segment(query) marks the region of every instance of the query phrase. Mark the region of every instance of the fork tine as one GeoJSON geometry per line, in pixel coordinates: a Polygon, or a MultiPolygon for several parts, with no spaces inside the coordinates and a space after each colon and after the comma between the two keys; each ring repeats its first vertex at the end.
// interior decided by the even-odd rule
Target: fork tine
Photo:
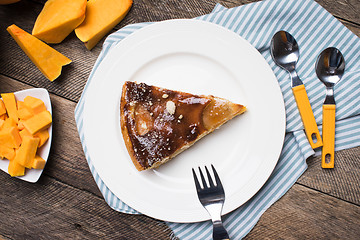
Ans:
{"type": "Polygon", "coordinates": [[[201,187],[199,183],[199,182],[194,169],[192,168],[193,177],[195,182],[195,184],[197,191],[200,191],[198,190],[202,188],[201,187]]]}
{"type": "Polygon", "coordinates": [[[209,182],[210,187],[215,187],[214,183],[211,176],[209,171],[207,167],[205,165],[205,168],[209,182]]]}
{"type": "Polygon", "coordinates": [[[199,168],[200,174],[203,185],[203,188],[207,188],[207,184],[204,176],[202,172],[200,166],[199,168]]]}
{"type": "Polygon", "coordinates": [[[212,169],[214,174],[217,186],[222,187],[222,185],[220,179],[216,170],[212,164],[211,165],[212,169]]]}
{"type": "Polygon", "coordinates": [[[197,176],[193,167],[192,171],[196,187],[198,198],[203,207],[207,210],[211,217],[213,225],[213,239],[229,239],[229,235],[223,225],[221,218],[221,213],[222,209],[225,199],[225,194],[219,177],[213,165],[211,163],[211,167],[214,175],[215,176],[216,186],[214,184],[214,180],[210,173],[209,168],[205,165],[206,175],[207,175],[209,184],[207,184],[204,174],[199,165],[199,168],[198,166],[201,179],[202,180],[198,179],[198,174],[197,176]],[[199,181],[203,182],[202,183],[203,187],[201,188],[199,181]]]}

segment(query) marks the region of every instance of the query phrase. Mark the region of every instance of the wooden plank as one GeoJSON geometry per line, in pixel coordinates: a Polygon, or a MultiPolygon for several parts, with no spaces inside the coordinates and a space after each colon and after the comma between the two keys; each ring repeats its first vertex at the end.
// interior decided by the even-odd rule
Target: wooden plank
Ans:
{"type": "Polygon", "coordinates": [[[321,169],[321,157],[315,157],[308,159],[308,169],[297,182],[307,187],[312,188],[317,190],[358,205],[360,205],[360,189],[359,185],[360,181],[360,147],[350,149],[336,152],[335,155],[335,169],[321,169]]]}
{"type": "Polygon", "coordinates": [[[317,2],[334,16],[360,25],[360,5],[359,0],[328,0],[316,0],[317,2]]]}
{"type": "MultiPolygon", "coordinates": [[[[102,198],[95,195],[82,189],[75,188],[45,175],[37,184],[28,183],[18,179],[9,177],[8,175],[0,174],[0,179],[1,185],[0,192],[1,196],[0,201],[0,231],[2,236],[11,239],[155,239],[169,239],[170,231],[167,226],[163,223],[142,215],[130,215],[117,212],[111,209],[102,198]]],[[[76,178],[77,174],[72,176],[76,178]]]]}
{"type": "MultiPolygon", "coordinates": [[[[1,206],[0,211],[0,231],[3,236],[12,239],[37,239],[41,237],[45,239],[72,239],[76,238],[85,239],[97,239],[101,238],[114,239],[126,238],[133,239],[169,239],[169,229],[159,222],[144,216],[129,215],[118,213],[110,209],[102,199],[88,192],[80,190],[45,176],[39,183],[31,184],[0,174],[0,180],[2,184],[0,191],[2,197],[0,201],[1,206]]],[[[356,239],[360,232],[359,226],[360,220],[360,207],[326,195],[296,184],[286,195],[272,206],[261,218],[256,226],[245,239],[261,239],[265,236],[271,239],[356,239]]]]}
{"type": "Polygon", "coordinates": [[[256,226],[244,239],[248,240],[253,239],[355,239],[359,239],[360,233],[360,207],[337,199],[337,198],[326,196],[323,194],[305,187],[295,184],[285,195],[263,214],[256,226]]]}
{"type": "Polygon", "coordinates": [[[360,37],[360,29],[359,25],[352,23],[350,23],[346,21],[340,20],[340,22],[350,30],[356,35],[359,37],[360,37]]]}

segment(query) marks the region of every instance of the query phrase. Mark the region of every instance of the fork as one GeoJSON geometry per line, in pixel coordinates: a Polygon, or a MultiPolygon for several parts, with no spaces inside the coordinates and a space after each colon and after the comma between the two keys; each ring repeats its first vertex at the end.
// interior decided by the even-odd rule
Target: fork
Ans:
{"type": "Polygon", "coordinates": [[[213,165],[211,165],[212,170],[214,174],[216,185],[214,183],[207,167],[205,166],[207,176],[209,183],[209,187],[206,181],[204,175],[202,172],[200,166],[199,169],[200,175],[203,187],[201,187],[197,176],[194,169],[192,167],[192,171],[196,187],[198,197],[203,207],[207,210],[211,217],[213,225],[213,239],[216,240],[225,239],[229,239],[229,235],[223,225],[221,218],[221,213],[225,199],[225,195],[224,190],[219,177],[213,165]]]}

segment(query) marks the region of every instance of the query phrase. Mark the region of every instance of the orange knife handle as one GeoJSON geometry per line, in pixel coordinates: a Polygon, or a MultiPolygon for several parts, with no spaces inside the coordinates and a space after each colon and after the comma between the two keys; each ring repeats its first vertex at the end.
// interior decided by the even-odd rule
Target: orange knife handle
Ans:
{"type": "Polygon", "coordinates": [[[335,137],[335,122],[336,106],[333,104],[324,104],[323,107],[323,129],[322,133],[323,137],[322,161],[322,168],[334,168],[334,159],[335,137]]]}
{"type": "Polygon", "coordinates": [[[322,140],[318,129],[312,109],[306,91],[305,87],[302,83],[302,85],[299,85],[292,88],[295,98],[304,126],[306,135],[311,146],[314,149],[322,146],[322,140]]]}

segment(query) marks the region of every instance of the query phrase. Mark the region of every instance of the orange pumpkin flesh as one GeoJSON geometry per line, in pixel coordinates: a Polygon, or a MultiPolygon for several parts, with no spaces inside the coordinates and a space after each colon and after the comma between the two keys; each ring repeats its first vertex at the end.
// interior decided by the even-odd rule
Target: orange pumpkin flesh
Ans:
{"type": "Polygon", "coordinates": [[[130,9],[132,5],[132,0],[91,0],[87,3],[85,20],[75,29],[76,36],[83,42],[84,42],[86,47],[90,50],[112,29],[124,18],[130,9]]]}
{"type": "Polygon", "coordinates": [[[63,41],[78,25],[82,23],[85,18],[86,0],[48,0],[45,4],[41,12],[38,16],[35,23],[33,28],[32,35],[43,41],[47,43],[59,43],[63,41]]]}
{"type": "Polygon", "coordinates": [[[55,80],[61,74],[62,66],[72,63],[70,62],[72,61],[57,51],[35,37],[21,29],[13,24],[7,28],[7,30],[21,48],[31,60],[45,76],[51,81],[55,80]]]}

